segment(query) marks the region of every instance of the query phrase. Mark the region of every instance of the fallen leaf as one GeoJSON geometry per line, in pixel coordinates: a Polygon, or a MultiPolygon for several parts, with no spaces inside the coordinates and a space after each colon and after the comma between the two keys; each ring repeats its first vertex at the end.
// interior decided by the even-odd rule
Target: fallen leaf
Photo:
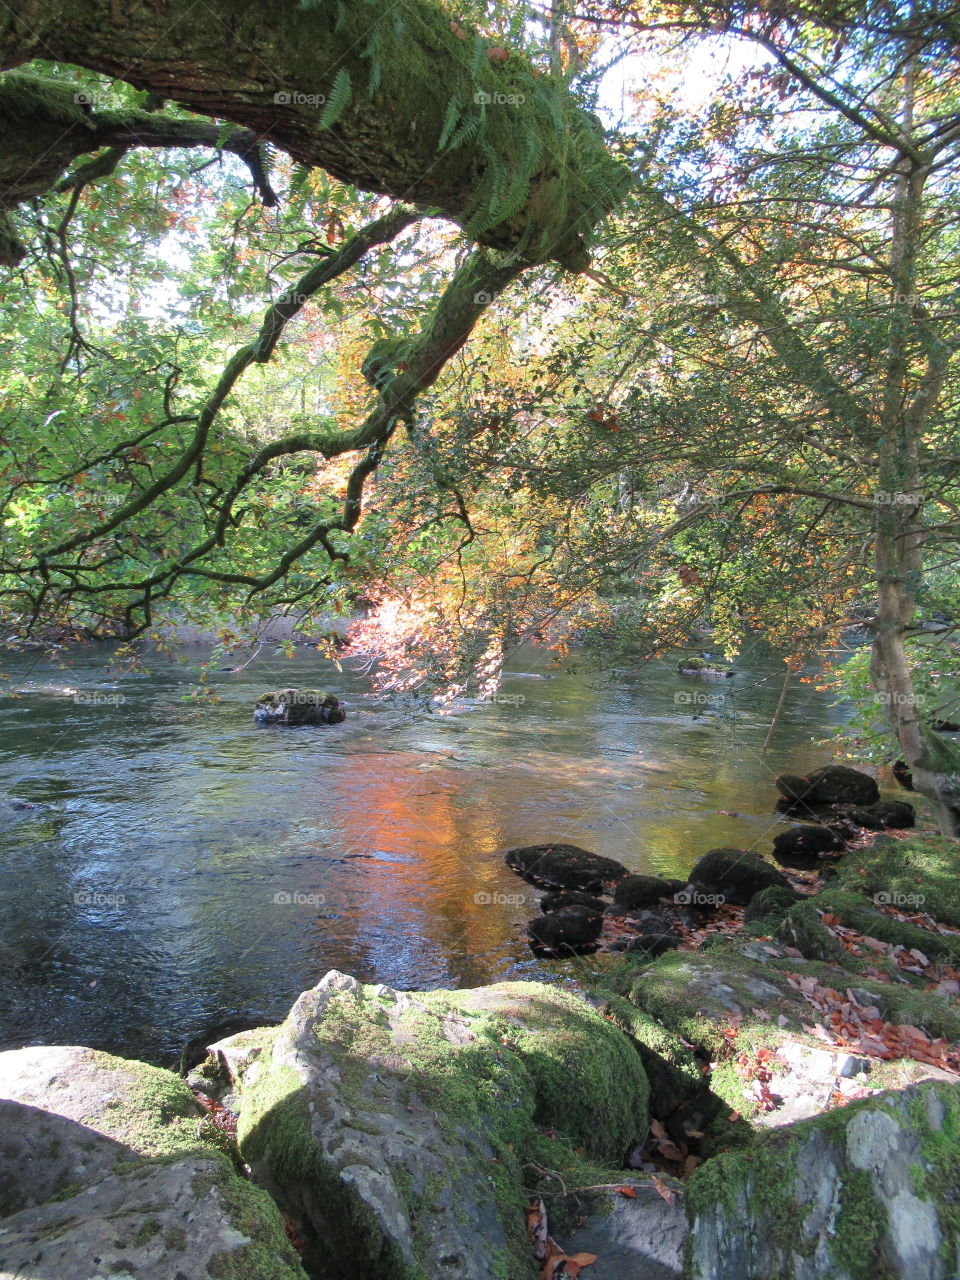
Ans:
{"type": "Polygon", "coordinates": [[[653,1175],[652,1182],[654,1187],[658,1193],[667,1203],[671,1204],[675,1201],[676,1193],[659,1178],[653,1175]]]}

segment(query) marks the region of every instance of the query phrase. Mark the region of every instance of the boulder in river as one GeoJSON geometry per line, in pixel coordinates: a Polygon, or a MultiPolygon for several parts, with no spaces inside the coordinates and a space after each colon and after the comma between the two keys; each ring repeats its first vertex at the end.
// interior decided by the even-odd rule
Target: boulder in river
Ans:
{"type": "MultiPolygon", "coordinates": [[[[789,887],[789,883],[783,875],[758,855],[750,851],[727,847],[709,851],[697,861],[690,873],[690,883],[684,892],[689,898],[689,905],[696,907],[703,903],[717,905],[724,903],[735,905],[747,905],[755,894],[770,886],[789,887]]],[[[681,894],[677,901],[685,900],[681,894]]]]}
{"type": "Polygon", "coordinates": [[[542,913],[548,914],[572,909],[603,913],[607,906],[601,898],[581,891],[562,890],[545,893],[539,904],[542,913]]]}
{"type": "Polygon", "coordinates": [[[631,911],[652,906],[662,899],[671,898],[684,888],[685,882],[659,877],[639,874],[627,876],[618,883],[614,892],[614,903],[631,911]]]}
{"type": "Polygon", "coordinates": [[[916,826],[916,812],[914,806],[906,802],[882,800],[868,806],[852,806],[843,813],[859,826],[872,830],[881,830],[885,828],[900,829],[908,829],[916,826]]]}
{"type": "Polygon", "coordinates": [[[679,663],[677,669],[679,674],[718,678],[732,678],[737,673],[731,668],[722,666],[699,657],[683,658],[679,663]]]}
{"type": "Polygon", "coordinates": [[[506,852],[505,861],[522,878],[543,888],[578,890],[588,892],[602,892],[607,885],[619,883],[628,873],[627,868],[615,860],[563,843],[555,843],[513,848],[506,852]]]}
{"type": "Polygon", "coordinates": [[[258,698],[254,711],[254,718],[258,723],[294,726],[341,723],[346,717],[345,707],[334,694],[319,690],[302,690],[288,688],[265,693],[258,698]]]}
{"type": "Polygon", "coordinates": [[[845,847],[844,841],[836,832],[825,826],[819,825],[798,825],[781,832],[773,840],[773,856],[782,865],[797,868],[809,858],[810,866],[804,869],[810,869],[818,863],[820,854],[842,852],[845,847]]]}
{"type": "Polygon", "coordinates": [[[585,908],[569,908],[564,910],[537,917],[529,923],[529,939],[531,948],[535,954],[543,956],[555,956],[577,954],[595,950],[602,929],[604,917],[602,910],[598,912],[585,908]]]}
{"type": "Polygon", "coordinates": [[[775,785],[783,797],[789,801],[815,807],[837,804],[868,805],[876,803],[881,798],[876,780],[864,773],[844,766],[831,765],[814,770],[804,777],[785,774],[775,779],[775,785]]]}

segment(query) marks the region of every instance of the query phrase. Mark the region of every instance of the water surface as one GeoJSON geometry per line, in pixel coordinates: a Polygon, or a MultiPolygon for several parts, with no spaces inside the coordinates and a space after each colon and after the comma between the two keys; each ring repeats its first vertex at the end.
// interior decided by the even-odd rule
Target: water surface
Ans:
{"type": "Polygon", "coordinates": [[[782,663],[753,654],[732,682],[680,678],[667,661],[597,675],[576,663],[550,670],[544,653],[522,653],[502,683],[502,701],[477,704],[442,717],[373,702],[359,677],[339,673],[311,650],[288,659],[263,655],[244,671],[211,676],[221,701],[203,707],[184,702],[204,653],[185,651],[179,664],[152,654],[147,675],[107,674],[109,651],[98,645],[50,663],[30,654],[4,659],[0,723],[0,1048],[33,1043],[80,1043],[164,1063],[212,1021],[238,1013],[273,1022],[283,1017],[294,997],[333,967],[400,987],[470,986],[498,978],[555,975],[560,965],[534,960],[521,934],[539,895],[506,869],[499,852],[512,845],[562,839],[618,859],[631,869],[682,876],[701,853],[724,843],[767,850],[780,821],[773,812],[773,775],[823,764],[829,753],[813,744],[840,722],[830,695],[796,682],[770,755],[759,754],[780,690],[782,663]],[[250,711],[259,692],[286,684],[333,689],[349,706],[344,725],[290,730],[255,726],[250,711]],[[13,809],[13,799],[42,805],[36,810],[13,809]]]}

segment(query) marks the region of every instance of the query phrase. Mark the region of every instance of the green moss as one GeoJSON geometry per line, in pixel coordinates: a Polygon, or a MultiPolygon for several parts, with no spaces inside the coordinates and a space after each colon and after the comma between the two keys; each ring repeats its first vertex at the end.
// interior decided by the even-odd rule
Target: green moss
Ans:
{"type": "Polygon", "coordinates": [[[181,1228],[169,1228],[164,1233],[164,1245],[166,1250],[171,1251],[183,1251],[186,1247],[187,1238],[185,1230],[181,1228]]]}
{"type": "MultiPolygon", "coordinates": [[[[619,1029],[573,994],[539,984],[511,983],[474,992],[428,992],[396,1012],[392,1030],[384,1006],[369,988],[330,996],[315,1027],[319,1051],[339,1072],[338,1092],[353,1108],[369,1110],[379,1097],[376,1074],[388,1071],[412,1109],[432,1113],[450,1153],[475,1164],[464,1172],[489,1184],[506,1234],[508,1258],[502,1272],[514,1280],[531,1272],[530,1250],[523,1228],[523,1212],[532,1188],[577,1185],[580,1176],[607,1182],[647,1126],[647,1083],[637,1052],[619,1029]],[[453,1039],[445,1031],[452,1018],[457,1024],[453,1039]]],[[[273,1061],[242,1099],[240,1145],[249,1162],[270,1170],[271,1182],[284,1190],[285,1206],[297,1220],[302,1216],[295,1189],[324,1207],[324,1243],[351,1273],[410,1280],[414,1273],[396,1249],[386,1243],[362,1202],[321,1155],[312,1139],[304,1089],[295,1073],[273,1061]]],[[[416,1218],[439,1208],[447,1185],[432,1185],[415,1165],[402,1170],[392,1165],[387,1170],[408,1210],[417,1249],[421,1238],[416,1218]]]]}
{"type": "MultiPolygon", "coordinates": [[[[861,894],[830,887],[812,901],[818,909],[836,915],[844,925],[885,942],[919,950],[931,957],[941,957],[954,964],[960,963],[960,936],[938,934],[906,921],[900,921],[865,902],[861,894]]],[[[960,873],[957,874],[957,892],[960,893],[960,873]]],[[[871,957],[871,962],[876,963],[876,957],[871,957]]]]}
{"type": "Polygon", "coordinates": [[[776,941],[799,950],[804,957],[843,965],[847,959],[847,953],[838,940],[823,925],[815,903],[808,900],[794,905],[778,926],[775,935],[776,941]]]}
{"type": "Polygon", "coordinates": [[[307,1280],[299,1258],[286,1236],[282,1220],[274,1202],[266,1192],[237,1176],[225,1158],[214,1155],[218,1168],[210,1173],[196,1175],[193,1188],[198,1200],[205,1198],[214,1189],[234,1226],[250,1239],[248,1244],[213,1255],[208,1264],[209,1274],[221,1280],[307,1280]]]}
{"type": "Polygon", "coordinates": [[[902,903],[905,909],[927,912],[946,924],[960,929],[960,861],[957,843],[946,838],[925,836],[902,840],[880,835],[869,848],[849,851],[840,862],[838,876],[833,887],[872,898],[877,894],[893,905],[902,903]]]}
{"type": "Polygon", "coordinates": [[[197,1135],[197,1124],[202,1114],[191,1092],[182,1079],[171,1072],[136,1061],[116,1058],[98,1051],[89,1051],[93,1064],[106,1073],[121,1072],[124,1078],[117,1081],[115,1089],[121,1096],[81,1121],[104,1135],[124,1144],[143,1156],[156,1157],[205,1149],[197,1135]]]}
{"type": "Polygon", "coordinates": [[[134,1244],[139,1246],[145,1244],[161,1231],[161,1223],[156,1219],[148,1219],[141,1225],[132,1238],[134,1244]]]}
{"type": "Polygon", "coordinates": [[[883,1207],[876,1199],[869,1174],[859,1169],[847,1169],[843,1174],[838,1214],[832,1251],[834,1258],[853,1280],[871,1280],[894,1273],[885,1264],[880,1253],[879,1246],[887,1227],[887,1216],[883,1207]]]}
{"type": "Polygon", "coordinates": [[[935,1096],[942,1111],[942,1120],[939,1129],[931,1121],[929,1096],[921,1093],[909,1100],[907,1109],[911,1128],[920,1138],[922,1161],[913,1171],[915,1193],[921,1199],[938,1203],[940,1227],[944,1239],[942,1254],[947,1273],[960,1253],[960,1117],[960,1088],[940,1085],[935,1089],[935,1096]]]}

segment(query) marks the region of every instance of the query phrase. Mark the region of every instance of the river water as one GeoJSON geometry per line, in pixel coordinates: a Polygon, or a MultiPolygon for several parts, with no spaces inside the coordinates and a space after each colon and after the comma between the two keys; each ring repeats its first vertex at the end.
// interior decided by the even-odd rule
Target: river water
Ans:
{"type": "Polygon", "coordinates": [[[469,986],[500,978],[555,976],[564,966],[532,958],[522,932],[539,896],[505,868],[500,851],[510,846],[561,839],[618,859],[632,870],[682,876],[707,849],[727,844],[769,850],[775,828],[773,775],[827,762],[829,749],[817,746],[843,719],[830,694],[796,681],[769,756],[759,754],[779,694],[783,664],[754,651],[726,682],[679,677],[670,661],[599,674],[574,661],[554,670],[541,651],[516,656],[497,700],[440,716],[373,701],[360,677],[341,673],[309,649],[290,660],[264,654],[243,671],[210,676],[221,700],[204,706],[185,702],[206,652],[183,650],[176,662],[151,654],[146,674],[109,673],[109,649],[94,645],[51,663],[31,654],[4,658],[0,715],[0,1048],[36,1043],[80,1043],[169,1065],[183,1043],[230,1015],[277,1022],[297,995],[332,967],[399,987],[469,986]],[[348,719],[340,726],[288,729],[254,725],[252,704],[264,689],[293,685],[333,689],[348,704],[348,719]]]}

